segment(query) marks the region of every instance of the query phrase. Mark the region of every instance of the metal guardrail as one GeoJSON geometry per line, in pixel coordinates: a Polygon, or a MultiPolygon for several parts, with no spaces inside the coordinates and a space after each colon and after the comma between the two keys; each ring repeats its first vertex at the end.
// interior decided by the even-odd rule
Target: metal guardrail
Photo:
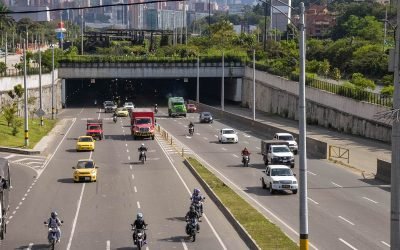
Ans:
{"type": "Polygon", "coordinates": [[[329,145],[328,159],[332,159],[334,158],[339,159],[343,159],[347,160],[347,164],[349,164],[350,154],[349,149],[344,148],[337,146],[329,145]]]}
{"type": "MultiPolygon", "coordinates": [[[[23,76],[24,74],[24,70],[15,68],[13,69],[6,69],[6,71],[0,73],[0,77],[8,77],[19,76],[23,76]]],[[[28,75],[32,75],[39,74],[39,68],[37,67],[32,67],[34,68],[29,68],[27,69],[27,73],[28,75]]],[[[44,67],[42,67],[42,74],[49,73],[52,71],[44,67]]]]}

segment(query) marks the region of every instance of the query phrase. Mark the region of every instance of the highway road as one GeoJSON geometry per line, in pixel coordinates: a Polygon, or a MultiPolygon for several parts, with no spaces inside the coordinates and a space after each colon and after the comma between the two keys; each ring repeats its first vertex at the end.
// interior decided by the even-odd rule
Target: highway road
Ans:
{"type": "MultiPolygon", "coordinates": [[[[312,249],[390,249],[390,197],[389,186],[361,179],[356,175],[348,170],[324,160],[308,159],[308,176],[309,236],[312,249]]],[[[217,120],[212,124],[198,124],[198,114],[188,114],[186,118],[168,118],[165,110],[161,110],[158,123],[189,149],[196,153],[208,166],[212,170],[217,173],[244,197],[274,222],[278,224],[290,237],[297,241],[299,237],[299,196],[284,192],[279,194],[270,195],[268,191],[261,188],[260,178],[265,167],[260,154],[260,139],[272,139],[267,135],[253,134],[246,130],[246,124],[223,124],[217,120]],[[217,135],[220,128],[232,127],[238,128],[239,144],[222,144],[218,143],[217,135]],[[242,168],[240,151],[245,147],[252,152],[250,168],[242,168]],[[187,127],[189,120],[195,122],[195,134],[189,138],[187,127]]],[[[298,175],[297,156],[294,171],[298,175]]]]}
{"type": "Polygon", "coordinates": [[[48,156],[26,157],[9,154],[0,154],[11,160],[11,174],[13,178],[10,215],[7,221],[7,231],[6,238],[0,245],[0,249],[47,249],[47,229],[43,223],[54,209],[64,221],[62,228],[62,239],[56,248],[63,249],[133,249],[130,226],[139,211],[144,213],[145,219],[149,225],[147,249],[247,249],[246,245],[210,199],[206,201],[204,218],[201,224],[201,230],[195,243],[189,241],[184,231],[185,225],[184,216],[188,210],[190,193],[194,187],[201,186],[184,166],[181,158],[169,149],[167,144],[157,137],[154,141],[146,139],[145,144],[149,149],[147,162],[143,165],[139,164],[137,149],[143,141],[133,141],[130,135],[128,118],[119,119],[117,124],[112,123],[111,114],[105,114],[94,108],[82,108],[78,109],[67,109],[62,114],[62,118],[66,119],[66,126],[50,143],[52,151],[48,156]],[[75,152],[76,137],[85,134],[86,118],[104,118],[105,139],[96,143],[95,152],[75,152]],[[72,183],[72,168],[78,159],[93,158],[99,167],[98,181],[94,183],[72,183]]]}

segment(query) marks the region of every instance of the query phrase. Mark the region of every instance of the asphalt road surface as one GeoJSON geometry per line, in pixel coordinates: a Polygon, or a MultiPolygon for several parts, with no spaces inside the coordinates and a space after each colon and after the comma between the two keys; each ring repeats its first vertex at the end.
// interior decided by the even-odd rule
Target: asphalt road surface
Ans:
{"type": "MultiPolygon", "coordinates": [[[[308,189],[309,227],[310,249],[389,249],[390,235],[390,186],[363,179],[348,170],[324,160],[308,159],[308,189]]],[[[299,196],[286,192],[270,195],[268,191],[261,188],[260,178],[265,167],[260,152],[260,136],[252,134],[246,130],[246,124],[222,124],[217,120],[212,124],[198,124],[198,114],[188,114],[186,118],[168,118],[164,108],[159,114],[158,123],[189,149],[196,153],[204,162],[208,163],[209,168],[216,172],[245,198],[285,231],[292,239],[299,241],[299,196]],[[220,144],[217,139],[218,129],[231,127],[230,126],[238,127],[239,144],[220,144]],[[241,151],[245,146],[252,152],[249,168],[243,168],[241,162],[241,151]],[[195,122],[195,133],[192,137],[188,136],[188,126],[189,120],[195,122]]],[[[294,171],[298,176],[297,156],[294,171]]]]}
{"type": "Polygon", "coordinates": [[[1,242],[0,249],[47,249],[47,229],[43,223],[49,216],[52,211],[57,211],[63,221],[61,242],[55,247],[59,249],[134,249],[130,226],[139,211],[144,213],[145,221],[149,224],[147,249],[247,249],[246,245],[210,199],[205,200],[205,213],[196,242],[191,242],[186,235],[184,217],[190,205],[189,197],[193,188],[200,186],[184,165],[181,158],[168,149],[166,144],[159,138],[144,141],[149,150],[147,154],[147,162],[143,165],[138,163],[138,148],[143,141],[134,141],[130,134],[128,118],[122,118],[114,125],[110,115],[93,108],[68,109],[61,115],[67,120],[65,130],[55,136],[55,141],[50,142],[52,151],[47,157],[36,157],[42,161],[40,165],[35,163],[36,158],[20,160],[25,157],[8,154],[2,154],[12,162],[11,173],[13,179],[11,201],[10,215],[7,221],[7,232],[5,240],[1,242]],[[86,118],[103,118],[105,139],[96,143],[95,152],[75,152],[76,137],[85,134],[86,118]],[[99,167],[98,181],[94,183],[73,183],[71,167],[80,159],[93,158],[99,167]]]}

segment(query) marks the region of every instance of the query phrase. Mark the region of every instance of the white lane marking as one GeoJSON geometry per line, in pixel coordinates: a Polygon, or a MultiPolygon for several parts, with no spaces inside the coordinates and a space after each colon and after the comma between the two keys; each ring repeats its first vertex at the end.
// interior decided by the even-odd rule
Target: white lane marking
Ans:
{"type": "Polygon", "coordinates": [[[208,140],[208,138],[207,137],[203,137],[203,139],[208,140]]]}
{"type": "Polygon", "coordinates": [[[78,115],[80,115],[82,112],[84,108],[82,108],[78,115]]]}
{"type": "Polygon", "coordinates": [[[129,166],[132,171],[132,165],[129,165],[129,166]]]}
{"type": "Polygon", "coordinates": [[[362,198],[372,202],[376,204],[379,202],[373,200],[366,197],[362,197],[362,198]]]}
{"type": "Polygon", "coordinates": [[[256,147],[256,149],[260,150],[261,148],[260,147],[256,147]]]}
{"type": "Polygon", "coordinates": [[[200,135],[201,134],[196,132],[196,135],[200,135]]]}
{"type": "Polygon", "coordinates": [[[388,247],[390,247],[390,244],[387,243],[383,241],[381,241],[381,243],[388,247]]]}
{"type": "Polygon", "coordinates": [[[141,208],[140,205],[139,201],[137,201],[137,206],[139,210],[141,208]]]}
{"type": "Polygon", "coordinates": [[[218,138],[218,135],[214,135],[214,137],[218,138]]]}
{"type": "Polygon", "coordinates": [[[12,216],[10,216],[9,219],[10,220],[14,217],[12,216]]]}
{"type": "Polygon", "coordinates": [[[128,160],[130,160],[130,156],[128,156],[128,160]]]}
{"type": "MultiPolygon", "coordinates": [[[[193,155],[197,157],[198,161],[199,160],[221,176],[234,187],[242,193],[242,194],[250,199],[266,212],[269,214],[291,231],[297,236],[299,236],[299,233],[294,229],[286,223],[279,217],[267,208],[265,207],[257,200],[244,191],[237,185],[219,171],[206,161],[193,151],[192,150],[193,155]]],[[[316,246],[309,242],[309,245],[313,248],[317,250],[319,249],[316,246]]],[[[192,149],[181,142],[179,143],[184,147],[188,149],[192,149]]],[[[188,189],[189,193],[191,192],[188,189]]]]}
{"type": "Polygon", "coordinates": [[[13,211],[12,214],[15,215],[16,211],[13,211]]]}
{"type": "Polygon", "coordinates": [[[354,226],[355,224],[347,219],[341,216],[338,216],[339,218],[354,226]]]}
{"type": "Polygon", "coordinates": [[[126,152],[129,153],[129,150],[127,148],[126,152]]]}
{"type": "MultiPolygon", "coordinates": [[[[49,164],[52,159],[58,150],[60,146],[68,134],[72,127],[76,121],[76,118],[73,118],[73,122],[72,123],[66,132],[56,148],[52,155],[47,159],[43,165],[43,167],[40,172],[39,172],[37,177],[36,180],[40,178],[41,175],[49,164]]],[[[83,111],[83,108],[82,109],[83,111]]]]}
{"type": "Polygon", "coordinates": [[[223,147],[221,149],[225,151],[227,151],[227,149],[223,147]]]}
{"type": "Polygon", "coordinates": [[[27,193],[29,193],[31,189],[29,188],[27,191],[27,193]]]}
{"type": "Polygon", "coordinates": [[[137,189],[135,185],[134,188],[135,194],[137,191],[137,189]]]}
{"type": "Polygon", "coordinates": [[[240,157],[235,154],[232,154],[234,157],[238,158],[240,157]]]}
{"type": "Polygon", "coordinates": [[[127,142],[126,145],[125,143],[126,147],[128,147],[127,142]]]}
{"type": "Polygon", "coordinates": [[[67,247],[67,250],[70,250],[75,229],[79,213],[79,212],[81,205],[82,200],[85,187],[85,184],[87,183],[83,183],[81,192],[80,197],[78,201],[77,209],[73,222],[71,231],[70,236],[67,247]]]}
{"type": "Polygon", "coordinates": [[[25,198],[25,197],[23,197],[22,199],[24,202],[25,198]]]}
{"type": "Polygon", "coordinates": [[[19,206],[17,206],[16,209],[17,211],[19,208],[19,206]]]}
{"type": "Polygon", "coordinates": [[[211,126],[213,125],[209,124],[210,127],[213,127],[211,126]]]}
{"type": "Polygon", "coordinates": [[[132,177],[133,180],[134,178],[134,174],[133,173],[131,177],[132,177]]]}
{"type": "Polygon", "coordinates": [[[39,161],[39,163],[43,161],[33,159],[31,158],[23,158],[19,159],[11,162],[16,163],[23,161],[29,160],[30,162],[34,162],[38,163],[39,161]]]}
{"type": "Polygon", "coordinates": [[[111,241],[107,240],[106,245],[106,250],[110,250],[110,242],[111,241]]]}
{"type": "Polygon", "coordinates": [[[358,249],[354,247],[350,244],[341,238],[339,238],[339,240],[350,248],[354,250],[356,250],[358,249]]]}
{"type": "Polygon", "coordinates": [[[33,245],[35,245],[33,243],[29,243],[29,245],[27,249],[30,250],[31,250],[33,245]]]}
{"type": "Polygon", "coordinates": [[[250,138],[251,136],[244,133],[243,134],[246,138],[250,138]]]}
{"type": "Polygon", "coordinates": [[[8,159],[11,158],[15,156],[15,154],[11,154],[5,157],[2,158],[8,159]]]}
{"type": "Polygon", "coordinates": [[[314,176],[318,175],[310,171],[307,171],[308,173],[314,176]]]}
{"type": "Polygon", "coordinates": [[[188,248],[186,244],[182,238],[181,240],[184,250],[188,250],[188,248]]]}
{"type": "MultiPolygon", "coordinates": [[[[174,165],[172,160],[166,151],[165,152],[163,147],[162,147],[158,138],[156,138],[156,139],[168,160],[178,176],[181,181],[185,187],[188,193],[191,194],[191,190],[188,187],[186,183],[183,179],[174,165]]],[[[222,247],[224,250],[228,250],[220,237],[213,226],[212,225],[205,213],[203,215],[211,229],[214,234],[222,247]]]]}
{"type": "Polygon", "coordinates": [[[23,205],[22,204],[22,202],[19,202],[19,206],[23,205]]]}
{"type": "Polygon", "coordinates": [[[319,203],[308,197],[308,200],[312,201],[314,204],[318,205],[319,203]]]}
{"type": "Polygon", "coordinates": [[[332,184],[340,188],[342,188],[342,186],[338,184],[334,183],[336,182],[331,182],[332,184]]]}

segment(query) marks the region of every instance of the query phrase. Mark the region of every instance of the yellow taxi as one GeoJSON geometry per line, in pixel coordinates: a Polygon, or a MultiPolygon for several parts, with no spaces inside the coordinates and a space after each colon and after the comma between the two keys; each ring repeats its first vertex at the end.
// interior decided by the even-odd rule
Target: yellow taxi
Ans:
{"type": "Polygon", "coordinates": [[[76,151],[94,151],[95,147],[95,140],[91,137],[93,136],[80,136],[77,141],[76,147],[76,151]]]}
{"type": "Polygon", "coordinates": [[[129,116],[129,112],[127,108],[117,108],[116,112],[114,113],[116,113],[118,117],[127,117],[129,116]]]}
{"type": "Polygon", "coordinates": [[[96,182],[97,180],[97,170],[98,168],[95,163],[92,159],[82,159],[80,160],[79,160],[76,166],[71,168],[75,170],[74,171],[73,176],[74,182],[79,182],[83,181],[96,182]]]}

